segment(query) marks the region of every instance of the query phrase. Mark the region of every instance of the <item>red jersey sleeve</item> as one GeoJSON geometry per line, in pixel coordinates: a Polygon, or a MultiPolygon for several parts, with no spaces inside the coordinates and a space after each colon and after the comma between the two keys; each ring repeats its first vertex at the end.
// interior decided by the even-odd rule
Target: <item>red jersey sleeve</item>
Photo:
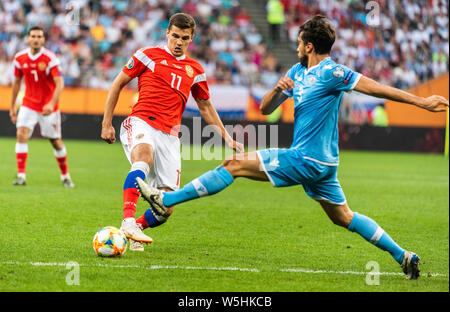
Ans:
{"type": "Polygon", "coordinates": [[[205,73],[197,75],[194,79],[194,80],[193,84],[191,88],[191,92],[194,99],[199,99],[206,100],[210,98],[208,85],[206,79],[206,75],[205,73]]]}
{"type": "Polygon", "coordinates": [[[59,70],[59,66],[54,66],[56,67],[51,68],[50,73],[52,77],[55,77],[62,76],[62,73],[60,69],[59,70]]]}
{"type": "Polygon", "coordinates": [[[152,64],[154,69],[154,64],[152,60],[143,52],[143,49],[141,49],[136,52],[129,60],[127,64],[123,67],[122,71],[130,77],[135,78],[139,76],[149,67],[151,68],[152,64]]]}
{"type": "Polygon", "coordinates": [[[19,78],[23,76],[23,71],[22,71],[20,63],[15,59],[13,62],[14,70],[14,76],[19,78]]]}
{"type": "Polygon", "coordinates": [[[62,72],[59,59],[56,58],[52,60],[51,61],[48,66],[48,69],[47,69],[51,76],[54,77],[62,76],[62,72]]]}

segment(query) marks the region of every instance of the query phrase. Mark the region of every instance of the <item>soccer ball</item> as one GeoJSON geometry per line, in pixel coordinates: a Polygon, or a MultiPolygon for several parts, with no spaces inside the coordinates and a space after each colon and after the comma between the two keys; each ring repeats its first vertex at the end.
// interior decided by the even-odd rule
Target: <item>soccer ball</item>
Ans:
{"type": "Polygon", "coordinates": [[[127,239],[125,235],[121,230],[111,226],[106,226],[99,230],[95,235],[93,241],[93,247],[95,251],[99,256],[108,257],[118,257],[122,255],[126,252],[127,244],[128,244],[127,239]]]}

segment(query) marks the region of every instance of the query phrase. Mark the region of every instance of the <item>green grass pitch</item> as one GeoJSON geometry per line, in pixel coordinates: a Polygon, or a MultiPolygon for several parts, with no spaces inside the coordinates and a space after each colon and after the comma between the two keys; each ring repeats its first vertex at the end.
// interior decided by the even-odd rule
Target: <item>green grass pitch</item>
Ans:
{"type": "MultiPolygon", "coordinates": [[[[99,258],[92,249],[92,239],[97,230],[106,225],[120,226],[122,214],[122,188],[129,166],[120,144],[109,145],[101,141],[86,141],[66,140],[69,168],[76,187],[65,190],[59,180],[59,171],[50,145],[45,139],[30,140],[27,168],[27,187],[12,186],[16,170],[13,138],[0,138],[0,291],[139,291],[162,292],[185,291],[203,292],[266,291],[281,292],[326,291],[444,291],[449,292],[449,161],[441,155],[342,151],[339,177],[351,208],[376,220],[402,247],[416,252],[422,257],[422,277],[416,281],[405,280],[400,268],[390,255],[369,244],[358,235],[333,225],[317,203],[308,198],[301,187],[275,189],[270,184],[241,179],[219,194],[180,205],[166,224],[146,231],[155,241],[142,252],[127,251],[121,259],[99,258]],[[370,261],[377,261],[381,272],[378,285],[366,284],[367,273],[373,268],[365,268],[370,261]],[[73,267],[65,267],[71,260],[79,264],[79,285],[70,285],[73,267]]],[[[218,165],[220,161],[183,160],[182,185],[218,165]]],[[[141,215],[147,206],[141,198],[138,203],[137,216],[141,215]]]]}

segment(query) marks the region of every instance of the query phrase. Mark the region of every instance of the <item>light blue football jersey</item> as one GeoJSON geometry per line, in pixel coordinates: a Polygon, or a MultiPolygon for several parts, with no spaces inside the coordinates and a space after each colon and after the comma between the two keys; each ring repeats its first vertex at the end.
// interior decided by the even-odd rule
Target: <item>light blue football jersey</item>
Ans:
{"type": "Polygon", "coordinates": [[[287,73],[286,76],[291,78],[295,84],[294,89],[287,91],[283,91],[286,95],[293,98],[295,103],[294,118],[294,134],[293,141],[291,148],[299,149],[305,158],[331,165],[336,165],[339,163],[338,132],[338,115],[343,92],[353,90],[362,75],[342,65],[336,63],[328,56],[318,64],[308,69],[300,63],[295,64],[287,73]]]}

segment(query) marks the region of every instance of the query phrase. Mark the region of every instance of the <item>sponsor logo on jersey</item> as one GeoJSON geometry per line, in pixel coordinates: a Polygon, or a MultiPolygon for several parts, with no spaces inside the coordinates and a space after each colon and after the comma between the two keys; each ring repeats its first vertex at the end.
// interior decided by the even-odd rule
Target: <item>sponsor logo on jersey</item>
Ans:
{"type": "Polygon", "coordinates": [[[190,65],[186,65],[185,68],[187,75],[191,78],[192,78],[194,74],[194,70],[193,69],[190,65]]]}
{"type": "Polygon", "coordinates": [[[39,70],[44,71],[46,69],[47,65],[45,62],[39,62],[38,64],[38,68],[39,70]]]}
{"type": "Polygon", "coordinates": [[[25,63],[23,67],[26,68],[28,68],[28,63],[25,63]]]}
{"type": "Polygon", "coordinates": [[[168,65],[168,64],[166,60],[162,60],[160,63],[160,64],[167,65],[168,65]]]}
{"type": "Polygon", "coordinates": [[[341,78],[344,77],[345,72],[343,71],[345,70],[341,67],[336,67],[332,74],[333,74],[333,76],[337,78],[341,78]]]}
{"type": "Polygon", "coordinates": [[[126,66],[127,69],[132,69],[134,66],[134,60],[135,59],[131,58],[130,59],[126,66]]]}

